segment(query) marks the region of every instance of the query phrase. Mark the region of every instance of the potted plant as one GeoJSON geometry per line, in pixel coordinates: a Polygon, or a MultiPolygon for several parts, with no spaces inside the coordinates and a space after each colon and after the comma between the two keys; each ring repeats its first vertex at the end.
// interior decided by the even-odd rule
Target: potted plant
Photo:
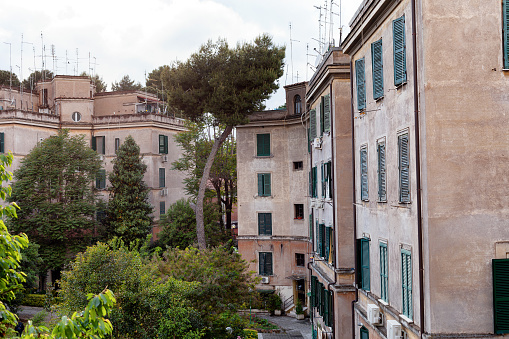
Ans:
{"type": "Polygon", "coordinates": [[[297,300],[296,306],[295,310],[297,319],[299,320],[303,320],[304,318],[304,313],[301,301],[299,300],[297,300]]]}
{"type": "Polygon", "coordinates": [[[277,293],[274,293],[270,295],[269,300],[268,307],[269,305],[269,311],[275,315],[281,315],[281,307],[282,303],[281,299],[277,293]]]}

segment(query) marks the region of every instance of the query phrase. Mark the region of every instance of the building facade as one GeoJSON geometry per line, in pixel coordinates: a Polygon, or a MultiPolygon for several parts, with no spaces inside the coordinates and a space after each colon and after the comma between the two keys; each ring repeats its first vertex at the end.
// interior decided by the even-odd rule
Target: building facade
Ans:
{"type": "Polygon", "coordinates": [[[256,289],[276,291],[284,302],[286,312],[291,312],[298,298],[304,306],[307,302],[306,289],[308,282],[307,265],[311,247],[309,239],[307,188],[308,151],[306,141],[306,129],[302,114],[305,104],[306,82],[284,87],[287,94],[287,109],[283,110],[265,111],[253,114],[249,118],[250,123],[236,127],[237,145],[238,202],[238,249],[244,259],[250,263],[250,269],[262,278],[256,289]]]}
{"type": "Polygon", "coordinates": [[[354,316],[355,336],[359,338],[457,338],[498,337],[509,331],[509,309],[507,305],[509,265],[509,196],[507,186],[509,175],[508,157],[509,153],[509,102],[506,94],[509,87],[507,1],[411,0],[394,1],[365,0],[350,23],[351,31],[342,44],[343,51],[352,57],[352,114],[354,118],[355,203],[357,251],[358,293],[354,316]]]}
{"type": "MultiPolygon", "coordinates": [[[[154,208],[154,217],[156,221],[172,203],[185,196],[182,181],[184,175],[171,169],[171,163],[179,158],[181,151],[174,141],[174,135],[185,130],[183,120],[162,115],[158,110],[159,100],[153,95],[138,91],[96,93],[92,83],[88,77],[78,76],[63,76],[57,75],[52,81],[37,83],[37,92],[20,94],[18,90],[11,90],[5,87],[0,89],[0,152],[12,151],[14,158],[11,172],[19,168],[21,160],[42,140],[57,133],[59,129],[66,128],[74,135],[82,133],[100,155],[103,162],[103,171],[96,182],[96,186],[106,200],[108,184],[105,174],[113,170],[112,161],[115,157],[116,151],[128,135],[132,136],[140,147],[140,152],[147,167],[144,179],[150,190],[149,200],[154,208]]],[[[152,233],[157,234],[158,230],[156,226],[152,233]]]]}

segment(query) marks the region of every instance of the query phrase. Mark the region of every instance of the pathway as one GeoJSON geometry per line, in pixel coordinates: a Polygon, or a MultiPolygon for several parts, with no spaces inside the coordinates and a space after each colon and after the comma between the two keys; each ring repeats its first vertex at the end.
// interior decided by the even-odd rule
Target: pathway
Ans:
{"type": "Polygon", "coordinates": [[[277,325],[287,333],[259,333],[259,339],[272,339],[295,338],[312,339],[312,333],[311,324],[308,318],[302,320],[298,320],[295,318],[287,316],[279,316],[257,315],[257,317],[266,319],[271,322],[277,325]]]}

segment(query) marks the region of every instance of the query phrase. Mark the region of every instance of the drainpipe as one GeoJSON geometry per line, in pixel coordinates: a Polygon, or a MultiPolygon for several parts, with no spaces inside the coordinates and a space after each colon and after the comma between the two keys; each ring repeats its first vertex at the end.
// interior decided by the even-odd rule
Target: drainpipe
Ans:
{"type": "Polygon", "coordinates": [[[416,24],[416,0],[411,0],[412,20],[412,33],[413,55],[413,80],[414,84],[413,88],[414,104],[415,141],[416,163],[416,187],[417,193],[416,197],[417,209],[418,245],[419,284],[420,324],[420,338],[423,338],[424,328],[424,278],[423,255],[423,242],[422,219],[421,188],[420,138],[419,111],[419,96],[417,76],[417,53],[416,24]]]}
{"type": "MultiPolygon", "coordinates": [[[[333,97],[332,82],[331,80],[329,95],[331,101],[330,104],[330,122],[331,156],[331,172],[335,174],[334,165],[334,127],[334,116],[333,112],[336,112],[333,108],[333,97]]],[[[333,256],[333,267],[334,283],[328,283],[327,290],[331,292],[330,287],[332,285],[336,285],[337,281],[337,277],[335,269],[338,261],[336,257],[337,249],[337,245],[336,241],[337,233],[333,231],[333,249],[334,247],[333,256]]],[[[333,216],[333,224],[335,231],[337,228],[335,214],[336,209],[335,198],[335,193],[334,184],[336,183],[334,180],[332,187],[332,192],[330,192],[332,198],[333,216]]],[[[332,338],[335,338],[335,321],[333,321],[332,328],[332,338]]],[[[332,298],[332,302],[333,320],[334,318],[335,307],[334,298],[332,298]]]]}
{"type": "Polygon", "coordinates": [[[355,134],[354,115],[353,92],[353,83],[352,79],[353,69],[353,63],[351,59],[350,64],[350,76],[351,98],[351,118],[352,140],[352,175],[353,187],[352,191],[353,205],[353,244],[355,261],[354,264],[354,271],[355,277],[354,281],[355,291],[355,299],[351,302],[352,322],[352,338],[355,339],[355,329],[356,331],[355,322],[355,304],[358,300],[358,288],[356,282],[356,277],[358,273],[357,260],[357,251],[356,228],[357,228],[356,221],[356,186],[355,149],[355,134]]]}

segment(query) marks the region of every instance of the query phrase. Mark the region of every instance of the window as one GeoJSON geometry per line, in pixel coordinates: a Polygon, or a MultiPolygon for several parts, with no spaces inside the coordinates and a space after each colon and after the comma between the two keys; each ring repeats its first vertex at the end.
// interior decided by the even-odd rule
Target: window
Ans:
{"type": "Polygon", "coordinates": [[[383,202],[387,201],[386,192],[386,160],[385,141],[377,143],[378,169],[378,201],[383,202]]]}
{"type": "Polygon", "coordinates": [[[406,62],[406,53],[405,30],[405,15],[393,21],[393,42],[394,64],[394,83],[396,87],[403,84],[407,81],[406,62]]]}
{"type": "Polygon", "coordinates": [[[332,174],[331,161],[328,162],[323,164],[322,165],[322,197],[325,198],[332,198],[332,174]]]}
{"type": "Polygon", "coordinates": [[[92,149],[96,151],[99,154],[105,154],[105,137],[103,136],[96,136],[92,137],[92,149]]]}
{"type": "Polygon", "coordinates": [[[97,212],[96,210],[96,221],[100,223],[103,223],[105,221],[107,216],[106,211],[102,210],[98,210],[97,212]]]}
{"type": "Polygon", "coordinates": [[[368,174],[367,153],[367,146],[363,146],[360,150],[360,171],[361,171],[360,175],[361,187],[360,186],[361,192],[361,200],[363,201],[367,201],[368,199],[368,174]]]}
{"type": "Polygon", "coordinates": [[[365,69],[364,58],[355,61],[355,67],[356,80],[357,100],[357,109],[360,111],[364,110],[366,106],[365,82],[365,69]]]}
{"type": "Polygon", "coordinates": [[[273,252],[259,252],[259,275],[266,276],[274,275],[273,274],[272,253],[273,252]]]}
{"type": "Polygon", "coordinates": [[[258,195],[261,196],[271,196],[271,174],[269,173],[259,173],[258,176],[258,195]]]}
{"type": "Polygon", "coordinates": [[[296,258],[296,266],[302,267],[305,266],[305,255],[302,253],[297,253],[295,254],[296,258]]]}
{"type": "Polygon", "coordinates": [[[304,217],[304,205],[302,204],[294,204],[294,218],[297,219],[303,219],[304,217]]]}
{"type": "Polygon", "coordinates": [[[165,213],[165,201],[160,201],[160,206],[159,206],[160,208],[159,213],[160,211],[160,216],[164,215],[165,213]]]}
{"type": "Polygon", "coordinates": [[[159,168],[159,187],[162,188],[166,186],[165,181],[165,168],[159,168]]]}
{"type": "Polygon", "coordinates": [[[4,141],[4,132],[1,132],[0,135],[0,153],[4,153],[5,152],[4,141]]]}
{"type": "Polygon", "coordinates": [[[294,100],[294,114],[297,115],[301,115],[302,113],[302,106],[301,99],[300,95],[295,95],[294,100]]]}
{"type": "Polygon", "coordinates": [[[509,278],[509,259],[492,259],[493,280],[494,324],[494,330],[495,334],[500,334],[509,333],[509,308],[508,306],[509,286],[508,282],[509,278]]]}
{"type": "Polygon", "coordinates": [[[257,134],[257,156],[270,156],[270,134],[257,134]]]}
{"type": "Polygon", "coordinates": [[[72,120],[75,122],[79,122],[81,119],[81,114],[78,112],[73,112],[72,115],[72,120]]]}
{"type": "Polygon", "coordinates": [[[412,300],[412,269],[411,252],[402,248],[401,252],[402,266],[402,290],[403,310],[403,314],[408,318],[412,319],[413,315],[412,300]]]}
{"type": "Polygon", "coordinates": [[[168,154],[168,136],[164,135],[159,135],[159,154],[168,154]]]}
{"type": "Polygon", "coordinates": [[[303,162],[301,161],[296,161],[298,162],[293,162],[293,169],[296,170],[303,170],[303,162]]]}
{"type": "Polygon", "coordinates": [[[371,44],[372,59],[373,81],[373,99],[377,100],[383,97],[384,88],[383,87],[383,66],[382,39],[381,39],[371,44]]]}
{"type": "Polygon", "coordinates": [[[369,339],[369,332],[367,328],[363,326],[360,329],[360,339],[369,339]]]}
{"type": "Polygon", "coordinates": [[[317,134],[316,127],[316,109],[311,109],[310,112],[310,140],[312,143],[315,137],[316,139],[317,134]]]}
{"type": "Polygon", "coordinates": [[[370,265],[369,258],[370,260],[369,249],[369,238],[362,238],[358,240],[358,255],[359,265],[360,269],[358,273],[358,279],[357,283],[361,289],[368,291],[370,290],[370,265]]]}
{"type": "Polygon", "coordinates": [[[409,137],[407,133],[402,135],[398,136],[399,166],[399,201],[402,203],[410,203],[410,183],[409,160],[409,137]]]}
{"type": "Polygon", "coordinates": [[[387,244],[381,242],[379,246],[380,254],[380,282],[381,290],[380,295],[381,299],[387,302],[388,300],[388,261],[387,248],[387,244]]]}
{"type": "Polygon", "coordinates": [[[106,173],[104,169],[101,169],[97,172],[96,177],[96,188],[99,189],[105,189],[106,185],[106,173]]]}
{"type": "Polygon", "coordinates": [[[272,214],[270,213],[258,213],[258,234],[261,235],[272,235],[272,214]]]}
{"type": "Polygon", "coordinates": [[[117,152],[120,146],[120,140],[119,138],[115,138],[115,152],[117,152]]]}
{"type": "Polygon", "coordinates": [[[331,112],[330,107],[331,107],[330,102],[330,95],[328,94],[324,96],[321,99],[322,107],[321,105],[322,110],[321,110],[323,118],[323,131],[325,132],[329,132],[330,130],[330,116],[331,112]]]}
{"type": "Polygon", "coordinates": [[[329,237],[330,235],[328,231],[328,227],[325,227],[325,224],[318,224],[317,226],[318,240],[318,253],[321,257],[325,258],[326,261],[328,261],[329,247],[329,237]]]}
{"type": "Polygon", "coordinates": [[[311,194],[312,198],[316,198],[317,196],[317,168],[316,166],[312,168],[311,175],[311,183],[312,181],[311,190],[311,194]]]}

